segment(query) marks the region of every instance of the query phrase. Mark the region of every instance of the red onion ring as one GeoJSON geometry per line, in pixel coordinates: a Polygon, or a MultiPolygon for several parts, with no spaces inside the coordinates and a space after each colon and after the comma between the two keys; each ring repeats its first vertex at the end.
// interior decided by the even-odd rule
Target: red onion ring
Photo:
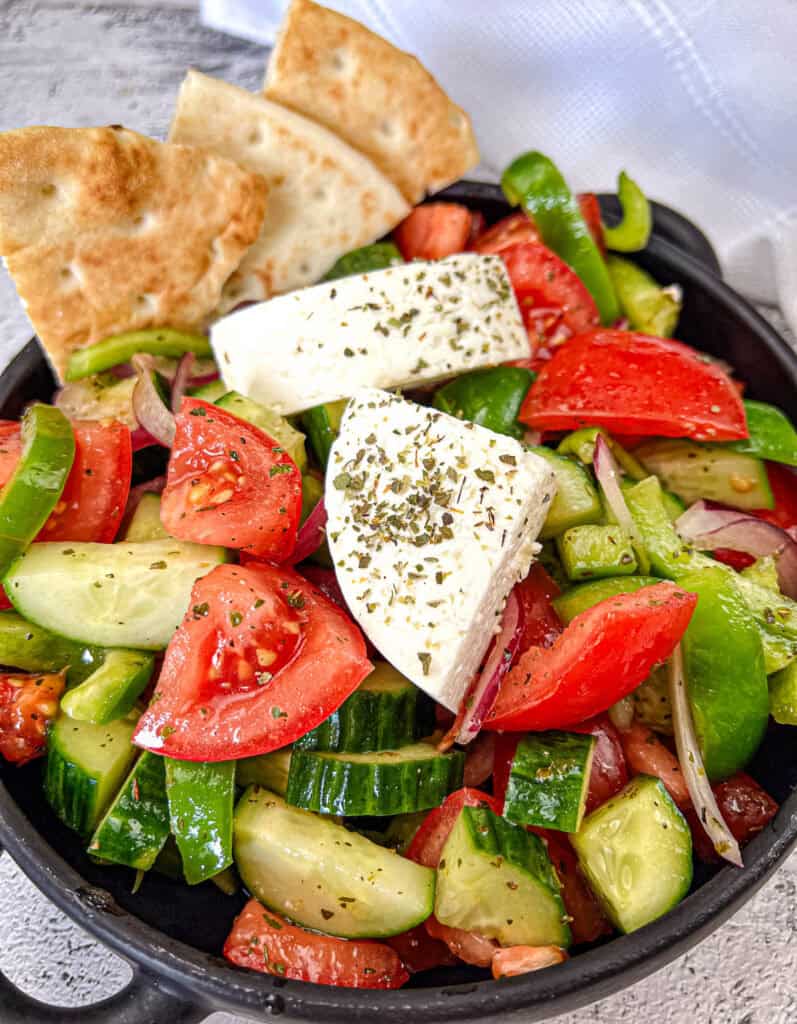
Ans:
{"type": "Polygon", "coordinates": [[[295,565],[308,557],[318,549],[324,539],[327,520],[327,513],[323,498],[321,498],[311,512],[298,532],[296,544],[293,552],[288,561],[290,565],[295,565]]]}
{"type": "Polygon", "coordinates": [[[157,442],[165,447],[171,447],[175,433],[175,417],[163,402],[155,386],[153,379],[153,359],[149,356],[140,354],[133,356],[131,361],[138,377],[132,396],[133,409],[140,426],[150,434],[157,442]]]}
{"type": "Polygon", "coordinates": [[[186,352],[181,358],[178,364],[172,384],[171,399],[171,410],[175,415],[179,412],[182,399],[190,382],[191,374],[195,361],[195,356],[193,352],[186,352]]]}

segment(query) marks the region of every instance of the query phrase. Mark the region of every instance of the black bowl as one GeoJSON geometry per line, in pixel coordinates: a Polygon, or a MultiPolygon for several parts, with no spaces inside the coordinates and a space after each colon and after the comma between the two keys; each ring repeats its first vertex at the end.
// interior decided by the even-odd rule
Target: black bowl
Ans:
{"type": "MultiPolygon", "coordinates": [[[[243,899],[226,897],[208,883],[193,891],[152,874],[137,895],[130,894],[131,873],[92,865],[76,836],[60,826],[43,802],[37,764],[18,770],[0,763],[0,842],[40,889],[71,917],[135,966],[134,982],[123,993],[89,1011],[51,1010],[24,997],[0,975],[0,1021],[127,1023],[197,1021],[216,1008],[263,1018],[280,1013],[322,1021],[429,1022],[439,1020],[481,1020],[493,1014],[523,1013],[525,1022],[537,1021],[580,1006],[625,987],[686,951],[718,926],[761,886],[797,841],[797,754],[789,728],[772,725],[750,771],[783,804],[775,820],[745,848],[745,870],[699,868],[691,894],[673,912],[630,936],[617,938],[581,953],[557,968],[496,983],[477,970],[464,968],[414,977],[411,987],[397,992],[367,992],[290,982],[232,968],[218,956],[231,921],[243,899]]],[[[679,214],[657,206],[654,236],[639,261],[661,281],[681,283],[686,298],[678,336],[696,347],[728,360],[748,383],[751,395],[790,409],[797,409],[797,356],[752,307],[721,281],[713,251],[703,235],[679,214]]],[[[32,341],[0,377],[0,416],[16,416],[30,399],[49,399],[54,384],[39,350],[32,341]]],[[[443,196],[482,210],[491,222],[508,211],[496,186],[462,182],[443,196]]],[[[602,197],[605,213],[611,217],[613,197],[602,197]]]]}

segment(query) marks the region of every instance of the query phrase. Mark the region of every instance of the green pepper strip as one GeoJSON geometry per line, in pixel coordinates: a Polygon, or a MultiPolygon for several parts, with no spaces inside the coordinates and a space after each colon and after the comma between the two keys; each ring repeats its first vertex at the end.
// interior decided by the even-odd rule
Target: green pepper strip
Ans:
{"type": "Polygon", "coordinates": [[[190,352],[201,358],[212,357],[212,350],[208,338],[167,328],[161,328],[127,332],[109,337],[73,353],[70,358],[66,373],[66,380],[71,381],[95,374],[130,361],[135,354],[142,353],[165,357],[178,358],[190,352]]]}
{"type": "Polygon", "coordinates": [[[171,828],[181,854],[186,881],[191,885],[204,881],[226,868],[232,863],[233,817],[235,790],[235,761],[208,763],[179,761],[167,758],[165,762],[167,791],[171,828]]]}
{"type": "Polygon", "coordinates": [[[680,289],[674,286],[667,288],[660,286],[650,275],[630,261],[614,255],[608,255],[606,262],[621,308],[633,329],[657,337],[671,337],[676,328],[681,309],[680,289]]]}
{"type": "Polygon", "coordinates": [[[645,248],[648,242],[652,228],[652,215],[649,202],[640,188],[623,170],[618,177],[618,195],[622,209],[622,218],[615,226],[603,227],[604,240],[608,249],[621,252],[635,252],[645,248]]]}
{"type": "Polygon", "coordinates": [[[340,257],[333,266],[322,279],[322,281],[332,281],[343,277],[380,270],[399,265],[404,262],[399,249],[391,242],[382,242],[356,249],[340,257]]]}
{"type": "Polygon", "coordinates": [[[797,466],[797,432],[788,417],[779,409],[769,404],[752,400],[744,400],[749,435],[747,439],[729,443],[728,447],[736,451],[792,466],[797,466]]]}
{"type": "Polygon", "coordinates": [[[574,455],[584,464],[591,467],[594,459],[594,452],[598,436],[602,435],[610,447],[611,451],[623,472],[633,480],[638,481],[646,478],[649,474],[639,462],[616,441],[601,428],[595,427],[584,427],[572,432],[564,437],[557,448],[557,452],[562,455],[574,455]]]}
{"type": "Polygon", "coordinates": [[[535,373],[520,367],[500,366],[490,369],[469,373],[454,379],[436,392],[433,403],[435,408],[458,418],[476,423],[498,433],[521,439],[526,429],[516,419],[525,396],[535,378],[535,373]]]}
{"type": "Polygon", "coordinates": [[[541,153],[533,151],[517,157],[503,173],[501,184],[510,205],[521,205],[540,231],[544,243],[555,252],[575,271],[595,300],[603,324],[612,324],[619,317],[619,308],[610,277],[600,252],[591,235],[576,200],[553,162],[541,153]]]}
{"type": "Polygon", "coordinates": [[[74,435],[70,422],[62,412],[54,407],[36,403],[27,409],[21,423],[22,453],[14,471],[0,493],[0,575],[5,575],[11,564],[35,538],[56,506],[72,466],[75,449],[74,435]]]}

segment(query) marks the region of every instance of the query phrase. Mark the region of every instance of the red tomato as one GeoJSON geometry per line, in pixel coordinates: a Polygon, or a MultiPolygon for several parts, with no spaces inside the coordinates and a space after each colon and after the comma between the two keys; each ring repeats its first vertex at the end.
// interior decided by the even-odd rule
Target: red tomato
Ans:
{"type": "Polygon", "coordinates": [[[485,783],[493,773],[496,735],[491,733],[480,732],[477,736],[466,748],[463,781],[464,787],[477,787],[485,783]]]}
{"type": "Polygon", "coordinates": [[[757,511],[755,515],[785,529],[790,529],[797,526],[797,475],[792,468],[776,463],[767,462],[767,473],[774,500],[774,509],[757,511]]]}
{"type": "Polygon", "coordinates": [[[492,940],[473,932],[444,925],[433,916],[426,921],[425,926],[430,936],[445,943],[453,955],[473,966],[487,967],[491,964],[493,955],[498,948],[498,944],[492,940]]]}
{"type": "Polygon", "coordinates": [[[560,947],[552,946],[531,947],[527,946],[515,946],[496,950],[493,956],[491,966],[493,977],[497,980],[506,977],[516,976],[546,968],[564,962],[568,957],[567,952],[560,947]]]}
{"type": "Polygon", "coordinates": [[[424,923],[409,931],[385,940],[390,947],[396,951],[408,971],[412,974],[442,966],[454,966],[457,962],[457,958],[442,940],[431,937],[424,923]]]}
{"type": "Polygon", "coordinates": [[[751,565],[755,562],[755,558],[744,552],[723,548],[715,549],[712,553],[714,558],[723,563],[738,571],[751,565]]]}
{"type": "Polygon", "coordinates": [[[0,421],[0,487],[4,486],[15,469],[22,450],[22,446],[19,423],[15,421],[0,421]]]}
{"type": "Polygon", "coordinates": [[[625,756],[620,735],[606,715],[600,715],[595,718],[574,727],[572,731],[580,733],[589,733],[596,737],[585,813],[589,813],[621,790],[628,781],[628,773],[625,756]]]}
{"type": "Polygon", "coordinates": [[[223,950],[224,956],[234,964],[279,977],[349,988],[398,989],[410,978],[396,952],[386,944],[368,940],[349,940],[313,933],[290,923],[263,907],[258,901],[251,899],[236,918],[223,950]]]}
{"type": "Polygon", "coordinates": [[[513,245],[528,242],[541,243],[540,233],[530,218],[524,212],[517,212],[500,220],[478,236],[472,244],[472,250],[482,254],[496,254],[513,245]]]}
{"type": "Polygon", "coordinates": [[[626,331],[603,329],[588,332],[562,346],[541,370],[525,399],[518,418],[532,428],[545,431],[572,430],[587,425],[602,426],[612,433],[686,437],[706,441],[721,441],[745,438],[747,433],[744,405],[725,372],[682,343],[626,331]]]}
{"type": "Polygon", "coordinates": [[[634,722],[630,728],[620,733],[621,740],[627,763],[633,774],[648,774],[660,778],[675,802],[683,810],[691,805],[689,792],[677,758],[662,742],[652,730],[638,722],[634,722]]]}
{"type": "Polygon", "coordinates": [[[522,630],[518,654],[522,654],[532,646],[550,647],[562,632],[564,627],[551,603],[560,592],[559,588],[540,563],[535,562],[526,578],[515,586],[514,591],[521,605],[522,630]]]}
{"type": "Polygon", "coordinates": [[[211,404],[192,398],[184,398],[176,420],[176,428],[161,505],[161,517],[167,532],[180,539],[241,549],[269,560],[280,561],[288,557],[295,546],[301,511],[301,474],[293,461],[275,440],[253,425],[211,404]]]}
{"type": "Polygon", "coordinates": [[[22,765],[44,753],[48,726],[58,712],[59,699],[65,688],[64,674],[39,675],[0,674],[0,754],[10,762],[22,765]]]}
{"type": "Polygon", "coordinates": [[[551,648],[530,648],[503,679],[498,697],[486,721],[485,728],[514,731],[562,728],[579,723],[605,710],[625,696],[646,679],[653,667],[668,657],[686,629],[697,600],[695,596],[666,581],[633,593],[621,594],[603,601],[575,617],[551,648]]]}
{"type": "Polygon", "coordinates": [[[407,858],[428,867],[436,868],[444,845],[463,807],[468,806],[472,807],[485,806],[500,814],[495,798],[476,789],[462,788],[449,795],[441,806],[430,811],[416,833],[406,852],[407,858]]]}
{"type": "MultiPolygon", "coordinates": [[[[764,828],[777,813],[778,803],[748,775],[740,772],[712,787],[720,811],[735,839],[743,845],[764,828]]],[[[700,858],[707,862],[716,862],[720,860],[710,840],[698,820],[694,809],[690,807],[686,815],[692,829],[695,851],[700,858]]]]}
{"type": "Polygon", "coordinates": [[[503,813],[506,792],[508,785],[512,762],[513,762],[518,744],[521,738],[520,734],[509,732],[505,733],[499,732],[496,736],[496,742],[494,756],[493,781],[493,797],[500,809],[499,813],[503,813]]]}
{"type": "Polygon", "coordinates": [[[227,564],[218,566],[194,584],[189,609],[168,647],[155,693],[134,734],[135,744],[170,757],[195,761],[219,761],[265,753],[291,743],[330,716],[371,671],[362,634],[341,609],[294,571],[267,565],[236,566],[227,564]]]}
{"type": "Polygon", "coordinates": [[[549,856],[559,878],[562,887],[561,892],[566,911],[571,919],[570,924],[574,943],[582,943],[592,942],[603,935],[611,933],[612,927],[601,909],[597,899],[580,873],[577,857],[566,837],[547,834],[546,841],[549,856]]]}
{"type": "Polygon", "coordinates": [[[62,494],[53,512],[36,538],[40,541],[84,541],[108,543],[114,540],[127,503],[130,488],[132,467],[132,450],[130,429],[119,421],[73,421],[75,440],[75,457],[62,494]]]}
{"type": "Polygon", "coordinates": [[[604,255],[606,253],[600,207],[597,197],[594,193],[582,193],[577,196],[581,214],[594,241],[604,255]]]}
{"type": "Polygon", "coordinates": [[[465,207],[457,203],[435,202],[416,207],[393,233],[394,240],[405,260],[419,259],[436,260],[465,250],[470,235],[472,220],[471,212],[465,207]]]}
{"type": "Polygon", "coordinates": [[[484,214],[480,211],[471,211],[471,221],[467,247],[468,249],[472,249],[478,238],[484,233],[486,226],[486,220],[484,214]]]}

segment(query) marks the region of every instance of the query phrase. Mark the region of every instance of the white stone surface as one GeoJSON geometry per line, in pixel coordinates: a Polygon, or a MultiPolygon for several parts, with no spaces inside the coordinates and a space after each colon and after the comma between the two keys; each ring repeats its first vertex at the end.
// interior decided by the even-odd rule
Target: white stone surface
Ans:
{"type": "MultiPolygon", "coordinates": [[[[155,9],[145,0],[77,4],[64,0],[44,0],[35,4],[19,0],[0,0],[0,130],[35,123],[83,125],[121,122],[140,131],[163,135],[167,126],[176,89],[188,64],[251,89],[261,81],[265,50],[209,31],[200,27],[189,0],[170,0],[155,9]]],[[[560,1024],[644,1024],[795,1024],[797,1013],[797,853],[752,901],[708,940],[669,967],[631,989],[582,1010],[559,1018],[560,1024]]],[[[44,899],[4,855],[0,859],[0,968],[26,991],[59,1006],[79,1006],[107,997],[123,985],[130,974],[125,963],[99,946],[44,899]]],[[[7,279],[0,276],[0,367],[28,339],[30,330],[7,279]]],[[[211,1024],[245,1024],[241,1019],[215,1013],[211,1024]]]]}

